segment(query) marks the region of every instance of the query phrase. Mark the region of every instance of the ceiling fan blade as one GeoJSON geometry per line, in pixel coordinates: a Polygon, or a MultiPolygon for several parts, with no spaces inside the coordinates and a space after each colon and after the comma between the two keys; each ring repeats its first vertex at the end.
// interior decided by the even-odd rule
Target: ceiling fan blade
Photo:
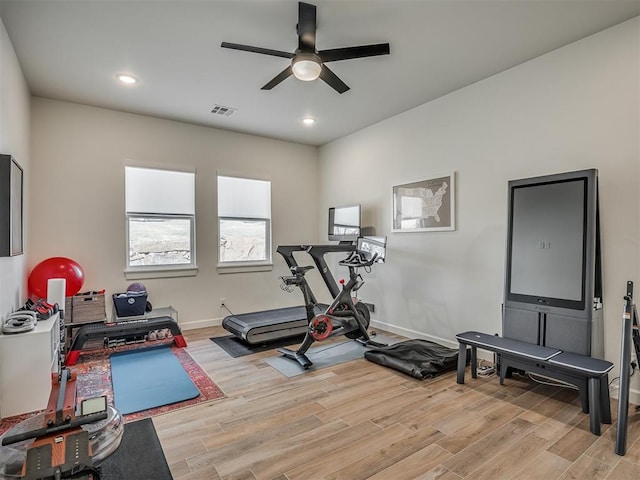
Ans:
{"type": "Polygon", "coordinates": [[[299,2],[299,10],[297,30],[299,38],[299,49],[304,52],[309,51],[315,54],[316,32],[316,6],[302,2],[299,2]]]}
{"type": "Polygon", "coordinates": [[[390,48],[389,43],[385,43],[381,44],[377,44],[340,48],[324,50],[317,52],[323,62],[327,62],[366,57],[385,55],[390,54],[390,48]]]}
{"type": "Polygon", "coordinates": [[[350,89],[342,80],[325,65],[323,65],[321,72],[319,77],[340,94],[344,93],[350,89]]]}
{"type": "Polygon", "coordinates": [[[287,78],[292,75],[292,66],[290,65],[260,89],[265,90],[270,90],[277,85],[287,78]]]}
{"type": "Polygon", "coordinates": [[[244,51],[255,53],[268,55],[286,58],[290,59],[294,57],[293,53],[257,47],[238,44],[226,42],[222,42],[221,47],[226,48],[244,51]]]}

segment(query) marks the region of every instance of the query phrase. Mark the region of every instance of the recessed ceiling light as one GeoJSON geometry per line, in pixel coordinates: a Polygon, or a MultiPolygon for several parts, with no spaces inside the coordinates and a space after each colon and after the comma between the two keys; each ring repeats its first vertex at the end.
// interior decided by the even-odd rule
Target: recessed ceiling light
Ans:
{"type": "Polygon", "coordinates": [[[304,125],[310,126],[314,124],[315,123],[315,119],[310,117],[307,117],[302,120],[304,125]]]}
{"type": "Polygon", "coordinates": [[[134,77],[130,75],[126,74],[117,74],[116,77],[117,79],[126,84],[134,84],[138,82],[138,80],[134,77]]]}

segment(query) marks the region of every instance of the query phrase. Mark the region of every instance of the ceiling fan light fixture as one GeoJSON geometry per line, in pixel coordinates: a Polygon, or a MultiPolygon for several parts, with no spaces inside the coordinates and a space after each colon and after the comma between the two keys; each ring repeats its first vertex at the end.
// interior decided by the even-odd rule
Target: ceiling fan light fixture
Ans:
{"type": "Polygon", "coordinates": [[[292,62],[292,71],[294,76],[300,80],[307,81],[311,81],[318,78],[322,69],[321,61],[317,55],[309,53],[301,53],[296,55],[292,62]]]}

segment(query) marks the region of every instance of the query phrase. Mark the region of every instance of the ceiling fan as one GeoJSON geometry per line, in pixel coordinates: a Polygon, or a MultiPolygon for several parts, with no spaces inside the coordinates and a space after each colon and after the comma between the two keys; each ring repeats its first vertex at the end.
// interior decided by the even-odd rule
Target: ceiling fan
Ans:
{"type": "Polygon", "coordinates": [[[299,40],[298,47],[294,53],[226,42],[222,42],[221,47],[291,59],[291,64],[261,88],[265,90],[270,90],[287,78],[292,75],[301,80],[308,81],[320,78],[340,94],[346,92],[350,88],[325,65],[328,62],[389,54],[390,50],[389,43],[376,44],[323,50],[317,51],[316,46],[316,6],[307,3],[299,2],[297,32],[299,40]]]}

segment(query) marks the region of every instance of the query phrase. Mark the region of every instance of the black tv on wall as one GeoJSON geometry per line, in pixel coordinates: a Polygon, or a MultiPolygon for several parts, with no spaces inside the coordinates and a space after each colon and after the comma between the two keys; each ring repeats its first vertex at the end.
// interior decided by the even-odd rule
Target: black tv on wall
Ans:
{"type": "Polygon", "coordinates": [[[587,272],[594,267],[587,262],[588,239],[590,192],[589,175],[551,181],[543,181],[519,185],[514,182],[510,187],[510,205],[508,247],[507,300],[579,310],[585,309],[587,272]]]}
{"type": "Polygon", "coordinates": [[[0,154],[0,257],[19,255],[23,253],[23,170],[16,160],[10,155],[0,154]]]}

